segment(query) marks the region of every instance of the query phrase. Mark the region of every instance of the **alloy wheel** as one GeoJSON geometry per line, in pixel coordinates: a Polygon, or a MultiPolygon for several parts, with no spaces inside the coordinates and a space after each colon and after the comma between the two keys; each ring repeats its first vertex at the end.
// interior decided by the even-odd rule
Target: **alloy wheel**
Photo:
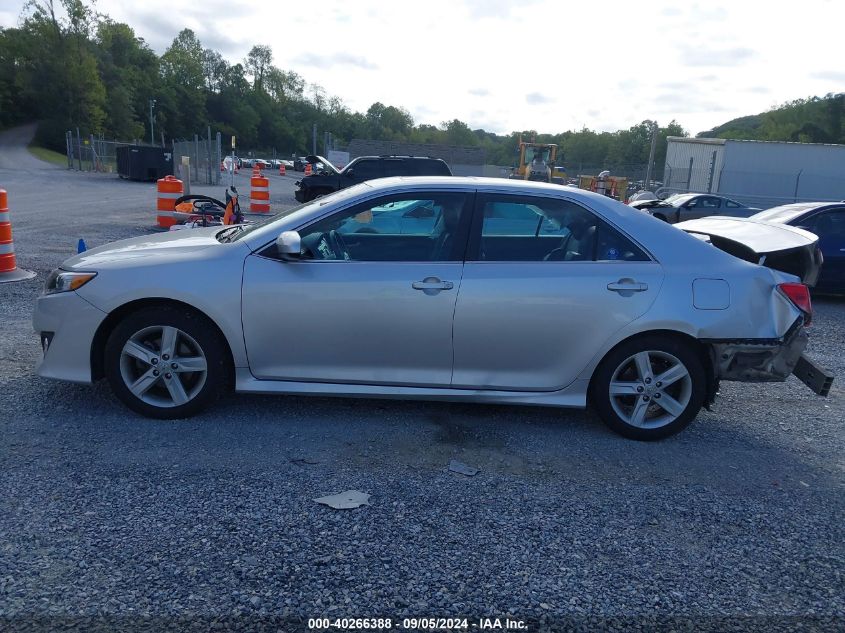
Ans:
{"type": "Polygon", "coordinates": [[[677,357],[664,351],[641,351],[623,360],[613,373],[609,388],[610,402],[613,409],[622,421],[631,426],[646,429],[656,429],[672,423],[683,413],[689,404],[692,396],[692,378],[689,371],[677,357]]]}
{"type": "Polygon", "coordinates": [[[120,357],[120,373],[126,387],[138,399],[152,406],[165,408],[181,406],[189,402],[203,389],[208,373],[208,365],[204,352],[196,340],[185,332],[173,326],[150,326],[137,331],[124,343],[120,357]]]}

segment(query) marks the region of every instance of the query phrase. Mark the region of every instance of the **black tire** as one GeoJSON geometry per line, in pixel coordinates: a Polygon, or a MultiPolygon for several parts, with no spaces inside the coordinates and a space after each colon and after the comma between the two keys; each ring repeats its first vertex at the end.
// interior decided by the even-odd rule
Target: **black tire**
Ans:
{"type": "Polygon", "coordinates": [[[644,441],[659,440],[678,433],[689,425],[701,409],[706,395],[706,374],[701,357],[693,345],[680,338],[669,335],[650,334],[634,338],[621,344],[609,352],[598,366],[591,384],[591,401],[598,414],[608,427],[624,437],[644,441]],[[675,367],[679,364],[687,374],[664,386],[656,379],[671,368],[679,376],[682,370],[675,367]],[[648,359],[647,363],[652,371],[650,380],[642,378],[638,360],[648,359]],[[642,414],[641,425],[631,423],[639,418],[638,414],[642,414]],[[662,407],[670,402],[673,413],[662,407]],[[622,389],[631,389],[631,394],[622,395],[622,389]],[[611,396],[611,382],[618,395],[611,396]]]}
{"type": "Polygon", "coordinates": [[[104,364],[106,377],[115,395],[130,409],[147,417],[162,419],[179,419],[195,415],[215,401],[219,394],[230,390],[232,370],[226,343],[216,327],[204,316],[187,308],[172,306],[148,306],[128,315],[112,330],[105,347],[104,364]],[[172,358],[165,351],[165,331],[171,333],[175,330],[172,347],[175,351],[172,358]],[[138,389],[146,389],[140,396],[135,394],[127,383],[138,385],[138,389]],[[204,362],[205,370],[191,371],[194,367],[201,368],[204,362]],[[150,356],[146,361],[139,358],[146,354],[150,356]],[[131,347],[132,353],[124,352],[131,347]],[[153,377],[154,370],[160,372],[153,377]],[[182,393],[186,400],[182,403],[182,393]]]}

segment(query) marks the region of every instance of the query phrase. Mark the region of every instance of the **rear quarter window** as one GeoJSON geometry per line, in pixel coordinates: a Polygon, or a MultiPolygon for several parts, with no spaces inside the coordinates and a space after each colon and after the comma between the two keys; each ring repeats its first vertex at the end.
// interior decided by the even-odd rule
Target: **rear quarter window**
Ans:
{"type": "Polygon", "coordinates": [[[447,165],[443,162],[438,160],[419,160],[417,161],[411,161],[415,163],[414,168],[413,175],[428,176],[452,176],[451,172],[447,165]]]}

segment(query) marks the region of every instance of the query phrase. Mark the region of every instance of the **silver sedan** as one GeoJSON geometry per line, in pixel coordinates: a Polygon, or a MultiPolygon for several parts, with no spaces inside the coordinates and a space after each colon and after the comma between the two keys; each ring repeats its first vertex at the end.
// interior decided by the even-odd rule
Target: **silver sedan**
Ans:
{"type": "Polygon", "coordinates": [[[746,227],[698,225],[685,232],[608,198],[572,188],[500,179],[450,178],[386,178],[357,185],[254,224],[154,234],[109,244],[69,258],[51,276],[35,308],[34,325],[45,351],[38,370],[40,376],[86,383],[106,377],[115,393],[130,409],[153,418],[180,418],[195,414],[227,391],[469,401],[575,407],[592,404],[610,428],[632,439],[659,439],[681,430],[714,398],[720,380],[781,381],[794,372],[818,393],[825,394],[831,377],[803,354],[812,309],[805,282],[819,272],[812,258],[817,238],[797,228],[761,226],[749,244],[746,227]],[[755,264],[768,243],[769,260],[794,262],[781,270],[755,264]],[[386,231],[391,212],[402,231],[386,231]],[[419,220],[408,222],[407,209],[414,209],[419,220]],[[777,258],[775,251],[808,256],[777,258]]]}

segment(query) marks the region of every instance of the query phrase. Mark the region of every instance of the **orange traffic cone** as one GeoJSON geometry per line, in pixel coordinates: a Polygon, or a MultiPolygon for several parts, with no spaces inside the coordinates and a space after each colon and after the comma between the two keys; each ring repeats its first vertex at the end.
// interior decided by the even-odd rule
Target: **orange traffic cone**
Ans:
{"type": "Polygon", "coordinates": [[[183,195],[183,182],[171,175],[169,175],[157,181],[157,223],[160,228],[169,228],[177,223],[177,219],[175,205],[175,200],[183,195]]]}
{"type": "Polygon", "coordinates": [[[10,218],[10,213],[8,207],[6,190],[0,188],[0,283],[26,280],[35,276],[35,272],[25,270],[17,268],[14,248],[10,218]]]}
{"type": "Polygon", "coordinates": [[[250,206],[250,213],[270,213],[270,202],[269,179],[261,175],[259,169],[259,175],[251,177],[250,206]]]}

